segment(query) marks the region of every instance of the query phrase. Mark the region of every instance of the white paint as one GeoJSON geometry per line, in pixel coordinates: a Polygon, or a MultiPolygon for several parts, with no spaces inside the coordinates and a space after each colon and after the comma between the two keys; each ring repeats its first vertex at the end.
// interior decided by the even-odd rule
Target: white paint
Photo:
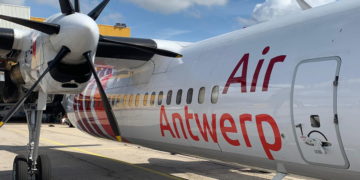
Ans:
{"type": "Polygon", "coordinates": [[[59,24],[61,28],[59,34],[54,35],[50,36],[50,43],[54,46],[55,50],[59,51],[63,45],[67,47],[72,51],[62,62],[68,64],[79,64],[79,61],[84,62],[83,58],[83,54],[88,51],[95,52],[99,39],[99,29],[95,21],[88,16],[84,14],[79,13],[75,13],[67,16],[62,15],[56,16],[46,21],[52,23],[59,24]]]}
{"type": "MultiPolygon", "coordinates": [[[[159,92],[163,92],[165,98],[169,90],[173,91],[172,102],[169,106],[164,102],[159,106],[156,95],[154,106],[132,106],[115,104],[114,110],[123,138],[134,143],[165,151],[196,155],[281,171],[324,179],[358,179],[360,172],[359,120],[360,112],[360,86],[358,53],[360,49],[359,1],[344,1],[303,11],[298,14],[271,21],[184,46],[157,40],[159,47],[181,53],[185,57],[178,59],[155,56],[146,66],[133,69],[122,69],[118,67],[106,86],[107,94],[113,97],[159,92]],[[246,94],[242,89],[239,83],[231,85],[227,93],[222,93],[229,77],[238,63],[249,53],[246,94]],[[215,119],[217,141],[212,140],[208,132],[208,142],[201,133],[194,115],[198,115],[200,124],[203,125],[205,115],[210,123],[215,119]],[[332,146],[320,147],[324,141],[319,135],[303,138],[296,126],[297,122],[304,125],[304,136],[315,129],[325,134],[332,146]],[[299,66],[304,60],[333,58],[341,62],[335,65],[299,66]],[[285,55],[285,62],[275,64],[272,72],[268,91],[262,91],[270,61],[285,55]],[[175,137],[167,129],[162,136],[160,122],[162,105],[169,123],[175,137]],[[255,92],[250,92],[251,83],[260,59],[265,59],[260,71],[255,92]],[[245,124],[250,145],[246,145],[244,132],[241,128],[241,115],[250,115],[252,120],[245,124]],[[220,86],[219,103],[211,104],[211,91],[214,86],[220,86]],[[312,128],[309,116],[313,114],[320,114],[321,128],[312,128]],[[267,152],[262,137],[269,144],[281,141],[281,148],[267,152]],[[279,135],[274,135],[275,129],[269,123],[259,122],[262,117],[271,117],[279,130],[279,135]],[[198,93],[201,88],[206,88],[205,103],[198,104],[198,93]],[[195,91],[191,105],[186,103],[186,94],[191,87],[195,91]],[[226,127],[230,127],[229,116],[234,120],[235,132],[224,132],[226,127]],[[232,145],[225,139],[226,134],[232,140],[237,140],[241,145],[232,145]],[[179,90],[183,91],[180,104],[176,104],[176,95],[179,90]],[[179,122],[179,117],[184,121],[186,139],[179,122]],[[339,125],[334,124],[332,117],[337,113],[339,118],[339,125]],[[339,74],[339,85],[335,88],[332,81],[339,74]],[[220,117],[227,117],[224,127],[220,127],[220,117]],[[176,123],[180,138],[176,136],[173,117],[176,123]],[[271,50],[265,55],[261,54],[268,45],[271,50]],[[190,137],[190,131],[196,136],[200,139],[190,137]],[[263,136],[259,132],[259,127],[263,128],[263,136]],[[154,74],[151,62],[155,64],[154,74]],[[188,117],[184,115],[188,109],[188,117]],[[298,72],[295,67],[301,67],[298,72]],[[320,156],[318,152],[323,152],[320,156]]],[[[49,46],[50,40],[41,34],[32,33],[41,41],[40,57],[31,59],[35,62],[22,62],[22,68],[29,80],[25,86],[29,85],[32,79],[36,79],[36,72],[44,70],[49,59],[53,58],[57,48],[49,46]],[[29,69],[24,68],[30,64],[29,69]]],[[[72,94],[89,88],[89,82],[85,83],[76,90],[66,91],[59,86],[60,83],[47,76],[42,85],[45,92],[72,94]]],[[[70,100],[70,105],[65,104],[71,120],[76,125],[75,113],[82,109],[72,106],[70,100]]],[[[81,39],[72,39],[64,42],[73,43],[81,39]]],[[[85,127],[86,131],[95,129],[85,127]]],[[[240,70],[235,77],[241,76],[240,70]]],[[[23,50],[29,50],[25,44],[23,50]]]]}

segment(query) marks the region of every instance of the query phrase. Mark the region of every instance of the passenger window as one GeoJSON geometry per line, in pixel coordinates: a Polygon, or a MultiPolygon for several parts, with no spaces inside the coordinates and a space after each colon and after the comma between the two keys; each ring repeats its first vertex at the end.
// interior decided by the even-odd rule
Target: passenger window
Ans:
{"type": "Polygon", "coordinates": [[[127,97],[129,96],[125,95],[124,96],[123,101],[123,105],[126,106],[127,102],[127,97]]]}
{"type": "Polygon", "coordinates": [[[135,106],[138,107],[139,107],[140,99],[140,94],[137,94],[135,100],[135,106]]]}
{"type": "Polygon", "coordinates": [[[119,97],[118,106],[120,106],[120,104],[123,104],[123,95],[120,95],[119,97]]]}
{"type": "Polygon", "coordinates": [[[181,104],[182,95],[183,91],[181,88],[179,91],[178,89],[176,100],[176,104],[179,105],[181,104]]]}
{"type": "Polygon", "coordinates": [[[203,88],[200,88],[199,92],[198,101],[199,104],[203,104],[205,100],[205,87],[201,87],[203,88]]]}
{"type": "Polygon", "coordinates": [[[193,88],[190,88],[187,93],[187,101],[186,99],[187,104],[191,104],[192,103],[193,93],[193,88]]]}
{"type": "Polygon", "coordinates": [[[151,107],[152,106],[155,105],[155,100],[156,94],[154,91],[151,95],[150,102],[151,107]]]}
{"type": "Polygon", "coordinates": [[[158,96],[158,105],[162,105],[163,97],[163,91],[161,91],[158,96]]]}
{"type": "Polygon", "coordinates": [[[216,104],[218,102],[219,92],[219,86],[214,86],[212,90],[211,99],[212,104],[216,104]]]}
{"type": "Polygon", "coordinates": [[[146,106],[147,106],[148,102],[149,93],[145,93],[143,101],[143,105],[146,106]]]}
{"type": "Polygon", "coordinates": [[[167,98],[166,102],[167,100],[167,105],[170,105],[172,100],[172,95],[173,91],[172,90],[168,91],[167,98]]]}
{"type": "Polygon", "coordinates": [[[115,107],[118,102],[118,99],[116,95],[114,98],[114,105],[115,107]]]}
{"type": "Polygon", "coordinates": [[[113,107],[115,103],[115,99],[112,95],[109,100],[109,102],[113,107]]]}
{"type": "Polygon", "coordinates": [[[128,106],[132,107],[133,105],[133,100],[134,96],[132,95],[130,95],[129,100],[128,106]]]}
{"type": "Polygon", "coordinates": [[[113,106],[115,106],[117,100],[115,95],[113,98],[113,106]]]}

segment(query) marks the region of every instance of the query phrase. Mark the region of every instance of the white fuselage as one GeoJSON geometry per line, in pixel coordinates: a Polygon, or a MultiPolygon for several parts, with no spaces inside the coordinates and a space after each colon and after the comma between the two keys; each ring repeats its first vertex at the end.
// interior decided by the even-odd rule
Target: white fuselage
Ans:
{"type": "MultiPolygon", "coordinates": [[[[146,64],[133,70],[121,69],[121,67],[103,68],[99,71],[114,109],[122,137],[129,142],[171,152],[191,154],[228,161],[237,162],[250,165],[326,179],[360,179],[360,145],[359,140],[360,118],[360,76],[358,55],[360,51],[360,3],[356,1],[334,3],[330,5],[305,11],[295,16],[264,23],[186,46],[181,51],[184,57],[180,59],[161,58],[156,56],[146,64]],[[188,90],[193,89],[192,102],[187,102],[188,90]],[[169,91],[172,91],[171,103],[167,103],[169,91]],[[155,91],[154,105],[151,105],[151,95],[155,91]],[[217,85],[220,93],[217,98],[217,85]],[[144,106],[144,98],[148,101],[144,106]],[[182,89],[182,95],[177,93],[182,89]],[[204,102],[202,96],[205,91],[204,102]]],[[[70,120],[79,128],[96,136],[111,138],[112,134],[100,103],[97,90],[92,81],[81,95],[69,96],[66,107],[70,120]]]]}

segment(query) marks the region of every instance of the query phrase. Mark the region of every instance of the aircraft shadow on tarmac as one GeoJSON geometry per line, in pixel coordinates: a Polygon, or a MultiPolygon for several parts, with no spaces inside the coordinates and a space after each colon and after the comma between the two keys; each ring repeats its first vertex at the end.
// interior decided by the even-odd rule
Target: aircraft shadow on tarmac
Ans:
{"type": "MultiPolygon", "coordinates": [[[[67,180],[78,179],[95,180],[136,179],[147,179],[151,180],[172,179],[168,177],[155,172],[160,172],[168,174],[177,173],[188,173],[218,179],[241,179],[262,180],[265,178],[256,177],[248,175],[236,173],[236,171],[259,174],[267,174],[268,172],[261,171],[229,165],[208,161],[201,161],[187,162],[156,158],[150,158],[146,164],[135,164],[135,166],[114,160],[91,155],[82,153],[67,151],[66,148],[70,148],[100,146],[95,144],[90,145],[68,146],[44,146],[40,148],[40,154],[47,154],[50,158],[52,166],[53,176],[54,180],[67,180]],[[145,169],[151,169],[150,171],[144,170],[145,169]]],[[[27,146],[0,146],[0,150],[7,151],[16,154],[25,154],[27,146]]],[[[11,179],[12,171],[0,171],[0,179],[3,180],[11,179]]],[[[0,166],[12,166],[12,164],[8,164],[4,165],[2,160],[0,166]]]]}

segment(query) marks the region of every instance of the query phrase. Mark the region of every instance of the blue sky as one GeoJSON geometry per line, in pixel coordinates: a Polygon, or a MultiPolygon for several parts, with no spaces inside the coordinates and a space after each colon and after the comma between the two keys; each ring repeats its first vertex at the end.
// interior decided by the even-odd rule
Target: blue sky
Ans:
{"type": "MultiPolygon", "coordinates": [[[[144,8],[134,3],[124,0],[112,0],[99,19],[98,23],[108,24],[112,25],[118,22],[126,23],[131,29],[133,37],[153,38],[186,41],[196,41],[208,38],[217,35],[232,31],[243,27],[243,25],[237,21],[237,17],[250,17],[252,11],[256,3],[262,2],[264,0],[230,0],[224,5],[205,6],[195,5],[183,10],[176,12],[156,12],[144,8]]],[[[31,15],[38,17],[47,17],[55,13],[59,12],[59,8],[53,4],[49,3],[41,3],[32,1],[28,1],[24,4],[31,7],[31,15]]],[[[85,13],[89,10],[89,5],[84,5],[83,3],[82,8],[85,13]]]]}
{"type": "MultiPolygon", "coordinates": [[[[151,38],[163,39],[194,42],[239,29],[259,22],[268,20],[274,17],[282,16],[300,10],[295,0],[111,0],[109,4],[99,19],[97,23],[113,25],[117,22],[126,23],[131,29],[132,37],[151,38]]],[[[58,0],[0,0],[1,2],[25,5],[31,7],[31,16],[40,17],[48,17],[53,14],[59,12],[58,0]]],[[[82,10],[85,14],[98,4],[101,0],[80,0],[82,10]]],[[[336,0],[309,0],[319,4],[331,2],[336,0]]]]}

